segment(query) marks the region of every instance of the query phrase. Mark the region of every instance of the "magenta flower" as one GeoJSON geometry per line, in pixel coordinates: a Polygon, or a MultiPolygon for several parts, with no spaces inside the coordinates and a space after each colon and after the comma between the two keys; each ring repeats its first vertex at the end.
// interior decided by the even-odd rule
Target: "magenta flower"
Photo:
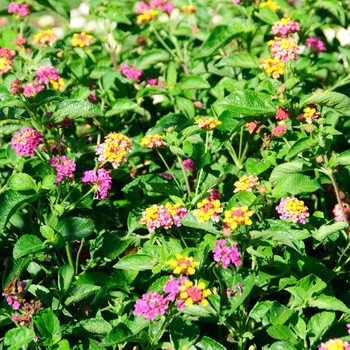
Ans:
{"type": "Polygon", "coordinates": [[[43,143],[43,135],[39,132],[31,128],[27,128],[20,131],[16,132],[12,138],[12,148],[16,150],[18,155],[21,156],[26,155],[32,157],[34,156],[34,150],[36,150],[39,145],[43,143]]]}
{"type": "Polygon", "coordinates": [[[167,308],[168,308],[167,301],[163,296],[155,292],[150,291],[146,294],[143,294],[141,299],[138,299],[135,304],[135,308],[133,312],[134,316],[143,315],[143,319],[150,319],[155,320],[157,315],[164,315],[167,308]]]}
{"type": "Polygon", "coordinates": [[[36,81],[33,82],[28,84],[23,84],[22,86],[23,90],[23,94],[27,97],[34,97],[38,92],[42,91],[45,87],[42,85],[38,85],[38,82],[36,81]]]}
{"type": "Polygon", "coordinates": [[[309,37],[306,41],[306,45],[312,52],[317,54],[318,53],[327,50],[325,45],[323,41],[320,39],[316,37],[309,37]]]}
{"type": "Polygon", "coordinates": [[[299,23],[289,18],[282,18],[282,19],[274,24],[271,30],[270,34],[280,35],[285,38],[288,34],[294,33],[301,30],[300,29],[299,23]]]}
{"type": "Polygon", "coordinates": [[[286,127],[288,126],[282,125],[278,125],[280,126],[276,126],[271,132],[272,137],[281,137],[285,134],[286,134],[288,128],[286,127]]]}
{"type": "Polygon", "coordinates": [[[277,107],[277,110],[275,118],[278,120],[287,120],[290,116],[291,115],[289,111],[285,108],[281,107],[277,107]]]}
{"type": "Polygon", "coordinates": [[[170,15],[175,6],[173,3],[167,0],[152,0],[150,4],[151,7],[155,7],[164,12],[166,12],[170,15]]]}
{"type": "Polygon", "coordinates": [[[50,80],[57,81],[60,77],[57,72],[59,71],[54,67],[52,66],[43,66],[36,69],[36,72],[39,84],[40,83],[49,84],[50,80]]]}
{"type": "MultiPolygon", "coordinates": [[[[345,221],[340,207],[339,204],[336,204],[333,209],[334,219],[337,221],[345,221]]],[[[345,203],[342,203],[343,205],[344,212],[347,217],[348,215],[349,217],[350,213],[349,205],[345,203]]]]}
{"type": "Polygon", "coordinates": [[[143,1],[139,1],[141,2],[137,2],[136,7],[136,13],[138,14],[142,14],[150,10],[151,10],[152,7],[147,3],[143,1]]]}
{"type": "Polygon", "coordinates": [[[163,287],[163,292],[168,293],[168,294],[165,299],[168,301],[173,301],[177,298],[178,298],[181,292],[179,288],[179,287],[184,286],[185,282],[190,280],[186,277],[180,277],[179,279],[175,280],[171,274],[170,279],[165,284],[164,289],[163,287]]]}
{"type": "Polygon", "coordinates": [[[307,223],[306,222],[306,217],[309,217],[308,208],[308,207],[304,205],[304,202],[293,197],[287,197],[281,199],[280,203],[276,208],[277,211],[280,215],[280,219],[290,219],[295,223],[299,222],[303,224],[307,223]]]}
{"type": "Polygon", "coordinates": [[[140,79],[141,76],[144,72],[140,69],[139,69],[134,66],[130,64],[125,63],[117,70],[120,72],[128,79],[134,79],[138,82],[142,81],[140,79]]]}
{"type": "Polygon", "coordinates": [[[164,83],[163,83],[157,79],[155,78],[146,78],[146,80],[147,84],[148,84],[152,86],[163,88],[165,87],[164,83]]]}
{"type": "Polygon", "coordinates": [[[182,164],[185,170],[191,171],[193,173],[197,172],[196,171],[195,165],[192,159],[188,158],[188,159],[183,160],[182,164]]]}
{"type": "Polygon", "coordinates": [[[73,177],[73,173],[75,170],[76,166],[71,159],[65,156],[56,156],[51,159],[47,161],[52,167],[56,169],[57,173],[56,178],[56,186],[58,186],[60,181],[62,181],[63,177],[71,178],[73,177]]]}
{"type": "Polygon", "coordinates": [[[227,241],[225,239],[221,240],[214,241],[215,247],[212,251],[214,254],[214,260],[221,263],[223,268],[228,268],[228,267],[231,263],[235,265],[235,266],[239,266],[242,264],[240,252],[239,251],[236,244],[231,244],[231,246],[226,245],[227,241]]]}
{"type": "Polygon", "coordinates": [[[17,14],[21,17],[23,18],[30,14],[30,11],[27,5],[23,4],[21,4],[14,2],[12,2],[9,4],[8,13],[13,13],[17,14]]]}
{"type": "Polygon", "coordinates": [[[112,185],[112,179],[109,171],[102,168],[97,170],[97,174],[95,170],[85,171],[82,178],[82,182],[84,183],[88,183],[93,184],[96,189],[94,199],[106,199],[108,195],[108,191],[111,189],[112,185]]]}

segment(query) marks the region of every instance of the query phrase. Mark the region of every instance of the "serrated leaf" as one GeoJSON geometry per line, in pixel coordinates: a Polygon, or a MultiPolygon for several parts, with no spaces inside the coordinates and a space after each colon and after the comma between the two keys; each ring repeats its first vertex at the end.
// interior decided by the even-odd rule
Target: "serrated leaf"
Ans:
{"type": "Polygon", "coordinates": [[[288,327],[284,325],[275,325],[273,326],[272,326],[267,329],[267,333],[273,338],[279,340],[285,340],[295,344],[298,342],[298,339],[294,332],[288,327]]]}
{"type": "Polygon", "coordinates": [[[307,326],[309,333],[310,342],[310,346],[312,346],[317,343],[319,339],[321,339],[324,334],[332,325],[336,317],[335,313],[333,312],[321,312],[314,315],[312,316],[309,321],[307,325],[307,326]]]}
{"type": "Polygon", "coordinates": [[[204,222],[200,223],[198,217],[194,217],[190,212],[181,220],[181,224],[186,227],[191,227],[196,229],[200,229],[213,234],[218,235],[220,234],[220,231],[216,229],[213,223],[209,221],[210,222],[204,222]]]}
{"type": "Polygon", "coordinates": [[[29,175],[25,173],[17,173],[19,174],[14,174],[8,179],[8,183],[7,183],[10,189],[18,191],[22,191],[35,190],[36,188],[36,184],[34,179],[29,175]]]}
{"type": "Polygon", "coordinates": [[[237,67],[254,69],[252,68],[258,68],[260,64],[259,60],[256,56],[246,52],[242,53],[238,53],[227,56],[226,56],[218,62],[215,66],[220,67],[230,66],[231,67],[235,68],[237,67]]]}
{"type": "Polygon", "coordinates": [[[73,329],[73,333],[83,337],[102,338],[106,336],[112,329],[112,327],[108,322],[101,318],[94,318],[90,319],[84,320],[74,325],[73,329]]]}
{"type": "Polygon", "coordinates": [[[322,106],[326,106],[332,108],[342,115],[345,116],[350,116],[350,98],[343,94],[336,92],[321,92],[308,97],[302,101],[302,106],[310,104],[314,104],[322,106]]]}
{"type": "Polygon", "coordinates": [[[237,35],[245,31],[245,29],[242,24],[238,23],[234,23],[231,27],[224,25],[219,25],[213,28],[208,38],[204,42],[194,53],[195,59],[207,57],[213,54],[219,49],[227,44],[237,35]]]}
{"type": "Polygon", "coordinates": [[[195,344],[196,348],[198,348],[204,350],[226,350],[226,348],[222,345],[213,339],[206,336],[203,336],[200,341],[195,344]]]}
{"type": "Polygon", "coordinates": [[[272,171],[270,176],[269,181],[273,183],[277,181],[283,176],[287,174],[298,173],[305,171],[311,170],[312,168],[312,164],[308,162],[304,161],[294,161],[292,162],[284,163],[276,166],[272,171]]]}
{"type": "Polygon", "coordinates": [[[61,292],[63,297],[67,292],[71,286],[74,274],[74,269],[67,263],[62,266],[61,267],[58,274],[58,287],[61,292]]]}
{"type": "Polygon", "coordinates": [[[117,269],[125,270],[140,271],[149,270],[153,269],[154,265],[154,259],[152,256],[141,254],[135,254],[131,255],[128,255],[124,257],[116,263],[113,267],[117,269]]]}
{"type": "Polygon", "coordinates": [[[117,344],[125,343],[126,342],[128,338],[132,337],[134,334],[125,324],[121,323],[120,323],[115,327],[114,327],[106,337],[102,340],[101,344],[105,346],[111,346],[117,344]]]}
{"type": "Polygon", "coordinates": [[[26,234],[19,238],[19,239],[15,244],[13,251],[13,257],[16,259],[20,258],[26,255],[33,254],[37,252],[45,249],[45,245],[44,244],[37,236],[33,235],[26,234]]]}
{"type": "Polygon", "coordinates": [[[295,311],[288,308],[276,301],[275,300],[272,304],[270,311],[270,323],[271,321],[272,325],[285,324],[288,319],[295,313],[295,311]]]}
{"type": "Polygon", "coordinates": [[[188,90],[205,89],[209,89],[212,87],[211,86],[205,79],[200,76],[187,76],[179,82],[179,87],[180,85],[181,90],[188,90]]]}
{"type": "Polygon", "coordinates": [[[59,101],[65,99],[65,97],[61,92],[54,90],[48,90],[44,89],[46,90],[41,91],[36,95],[35,95],[31,101],[34,104],[39,107],[54,101],[59,101]]]}
{"type": "Polygon", "coordinates": [[[123,113],[130,110],[134,110],[134,109],[139,107],[139,105],[133,101],[129,99],[123,98],[119,98],[121,99],[117,99],[112,108],[113,109],[111,109],[105,113],[105,116],[108,117],[118,114],[123,113]]]}
{"type": "Polygon", "coordinates": [[[272,196],[279,198],[285,197],[289,195],[295,195],[307,193],[312,193],[322,188],[316,179],[311,179],[309,176],[301,174],[286,174],[276,182],[276,184],[272,191],[272,196]]]}
{"type": "Polygon", "coordinates": [[[336,222],[332,224],[325,224],[323,225],[317,230],[312,233],[313,238],[321,242],[325,239],[330,235],[341,230],[345,229],[349,226],[347,222],[341,221],[340,222],[336,222]]]}
{"type": "Polygon", "coordinates": [[[40,338],[48,338],[45,342],[46,345],[51,345],[55,344],[60,341],[61,337],[60,323],[58,317],[49,309],[44,310],[46,311],[41,312],[39,316],[35,317],[34,322],[36,327],[39,331],[41,336],[40,338]]]}
{"type": "Polygon", "coordinates": [[[170,56],[168,52],[162,49],[154,49],[148,51],[144,53],[135,61],[134,65],[138,68],[144,70],[151,68],[156,64],[160,62],[167,62],[170,58],[170,56]]]}
{"type": "Polygon", "coordinates": [[[193,323],[188,319],[178,316],[171,321],[169,331],[171,340],[174,345],[175,349],[183,349],[183,346],[189,347],[195,343],[198,338],[200,333],[197,325],[193,323]]]}
{"type": "Polygon", "coordinates": [[[14,108],[25,109],[25,105],[24,102],[12,96],[8,96],[0,102],[0,108],[6,108],[6,107],[10,108],[14,108]]]}
{"type": "Polygon", "coordinates": [[[84,284],[80,285],[74,286],[68,291],[69,295],[65,301],[63,305],[67,306],[85,299],[91,295],[96,293],[102,287],[98,286],[95,286],[87,284],[84,284]]]}
{"type": "Polygon", "coordinates": [[[318,141],[313,139],[313,138],[308,137],[306,138],[302,138],[296,141],[289,150],[286,156],[286,159],[289,159],[293,157],[302,152],[307,151],[314,147],[318,145],[318,141]]]}
{"type": "Polygon", "coordinates": [[[259,18],[264,22],[270,25],[273,25],[280,20],[276,13],[268,7],[267,6],[260,9],[259,8],[259,12],[255,12],[254,15],[259,18]]]}
{"type": "Polygon", "coordinates": [[[275,115],[276,111],[276,108],[272,100],[271,95],[250,90],[244,90],[236,91],[231,94],[218,103],[219,106],[223,108],[228,109],[236,113],[249,116],[254,116],[275,115]]]}
{"type": "Polygon", "coordinates": [[[70,241],[82,239],[87,237],[93,233],[95,227],[92,221],[88,219],[80,217],[66,217],[59,222],[55,229],[61,234],[66,241],[70,241]]]}
{"type": "Polygon", "coordinates": [[[99,106],[86,101],[72,99],[68,99],[61,102],[57,107],[51,118],[54,123],[59,123],[66,119],[87,118],[95,117],[103,115],[99,107],[99,106]]]}
{"type": "Polygon", "coordinates": [[[24,346],[32,342],[35,336],[35,332],[32,330],[28,328],[24,328],[20,327],[21,328],[13,328],[6,332],[4,339],[4,346],[5,344],[7,350],[17,350],[22,349],[22,346],[24,346]]]}
{"type": "Polygon", "coordinates": [[[308,300],[308,304],[312,307],[316,307],[320,309],[336,311],[340,311],[345,313],[349,313],[349,309],[347,307],[343,302],[338,299],[334,297],[325,295],[321,295],[315,300],[308,300]]]}

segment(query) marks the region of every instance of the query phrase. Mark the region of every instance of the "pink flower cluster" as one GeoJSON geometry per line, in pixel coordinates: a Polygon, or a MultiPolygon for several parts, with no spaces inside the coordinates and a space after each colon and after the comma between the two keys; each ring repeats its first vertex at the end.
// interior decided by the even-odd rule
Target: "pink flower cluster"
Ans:
{"type": "Polygon", "coordinates": [[[306,222],[306,217],[309,217],[308,208],[308,207],[304,205],[304,202],[293,197],[287,197],[281,199],[280,203],[276,208],[277,211],[280,215],[280,219],[290,219],[295,223],[299,222],[303,224],[307,223],[306,222]]]}
{"type": "Polygon", "coordinates": [[[75,170],[76,166],[71,159],[66,156],[56,156],[47,161],[52,167],[56,169],[57,173],[56,178],[56,186],[58,186],[60,181],[62,181],[63,177],[71,178],[73,177],[73,173],[75,170]]]}
{"type": "Polygon", "coordinates": [[[295,21],[288,18],[282,18],[282,19],[274,24],[271,30],[270,34],[280,35],[285,38],[288,34],[294,33],[301,30],[300,29],[299,23],[295,21]]]}
{"type": "Polygon", "coordinates": [[[141,81],[140,78],[143,73],[145,73],[140,69],[139,69],[134,66],[130,64],[125,63],[117,70],[120,72],[128,79],[135,79],[138,83],[141,81]]]}
{"type": "Polygon", "coordinates": [[[268,43],[269,46],[271,46],[271,54],[274,58],[278,59],[282,59],[280,60],[285,63],[289,59],[297,60],[298,59],[297,54],[300,50],[299,46],[297,44],[291,37],[287,38],[279,37],[275,37],[274,40],[270,40],[268,43]]]}
{"type": "Polygon", "coordinates": [[[188,158],[188,159],[183,160],[182,164],[185,170],[191,171],[193,173],[197,172],[196,171],[195,165],[192,159],[188,158]]]}
{"type": "Polygon", "coordinates": [[[135,308],[133,313],[135,316],[139,315],[143,315],[143,319],[150,319],[155,320],[157,315],[164,315],[167,308],[168,308],[167,301],[165,297],[155,292],[150,291],[146,294],[143,294],[141,299],[138,299],[135,304],[135,308]]]}
{"type": "Polygon", "coordinates": [[[317,53],[321,52],[326,51],[326,47],[324,42],[320,39],[316,37],[309,37],[306,41],[306,45],[312,52],[317,53]]]}
{"type": "MultiPolygon", "coordinates": [[[[183,276],[176,280],[174,280],[172,274],[169,279],[166,283],[162,291],[169,294],[165,297],[167,301],[172,301],[176,300],[179,296],[181,292],[179,288],[183,286],[184,286],[185,282],[189,281],[188,277],[183,276]]],[[[179,301],[180,303],[179,308],[183,310],[184,306],[183,302],[179,301]]]]}
{"type": "MultiPolygon", "coordinates": [[[[334,219],[337,221],[345,221],[339,204],[336,204],[333,209],[334,219]]],[[[348,204],[344,203],[343,202],[343,207],[345,215],[348,216],[350,215],[350,209],[348,204]]]]}
{"type": "Polygon", "coordinates": [[[179,227],[181,224],[180,220],[187,214],[187,209],[179,204],[172,205],[170,202],[165,205],[159,205],[155,204],[142,212],[142,216],[140,220],[140,223],[147,226],[150,232],[154,232],[158,228],[163,227],[168,230],[174,224],[179,227]]]}
{"type": "Polygon", "coordinates": [[[27,128],[20,131],[16,132],[12,138],[12,148],[16,150],[18,155],[21,156],[26,155],[32,157],[34,156],[34,152],[38,147],[39,145],[43,143],[43,135],[38,131],[31,128],[27,128]]]}
{"type": "Polygon", "coordinates": [[[152,0],[149,4],[146,2],[142,1],[137,3],[136,13],[141,14],[146,12],[152,9],[152,8],[156,8],[160,10],[169,14],[171,14],[171,13],[175,6],[171,1],[165,0],[152,0]]]}
{"type": "Polygon", "coordinates": [[[95,170],[85,171],[84,173],[81,181],[84,183],[88,183],[93,184],[96,188],[96,192],[94,198],[95,199],[106,199],[108,194],[108,192],[111,188],[112,183],[112,179],[109,171],[102,168],[97,170],[97,174],[95,170]]]}
{"type": "Polygon", "coordinates": [[[49,83],[51,80],[56,81],[61,77],[58,75],[58,71],[55,67],[51,66],[43,66],[36,69],[36,73],[38,80],[39,83],[49,84],[49,83]]]}
{"type": "Polygon", "coordinates": [[[280,125],[273,128],[273,130],[271,132],[272,137],[282,137],[285,133],[286,135],[287,129],[288,129],[286,125],[280,125]]]}
{"type": "Polygon", "coordinates": [[[228,267],[231,263],[235,265],[235,266],[239,266],[242,265],[241,256],[236,244],[231,244],[231,246],[227,245],[227,241],[224,239],[222,240],[218,240],[214,242],[215,246],[215,247],[212,251],[214,255],[213,257],[215,261],[220,262],[221,262],[223,268],[228,268],[228,267]]]}
{"type": "Polygon", "coordinates": [[[146,78],[146,80],[147,84],[148,84],[152,86],[163,88],[165,87],[164,83],[163,83],[157,79],[155,78],[146,78]]]}
{"type": "Polygon", "coordinates": [[[291,115],[289,111],[285,108],[278,106],[277,111],[275,118],[278,120],[284,121],[282,120],[287,120],[290,116],[291,115]]]}
{"type": "Polygon", "coordinates": [[[27,97],[34,97],[34,96],[45,88],[43,85],[39,85],[38,81],[34,81],[31,83],[22,85],[23,90],[23,94],[27,97]]]}
{"type": "Polygon", "coordinates": [[[23,18],[30,14],[30,11],[27,5],[23,4],[21,4],[14,2],[12,2],[9,4],[8,13],[15,13],[19,15],[19,16],[23,18]]]}
{"type": "Polygon", "coordinates": [[[21,81],[18,79],[15,80],[10,83],[10,90],[11,88],[10,93],[13,95],[17,95],[23,93],[23,89],[24,88],[20,87],[21,81]]]}
{"type": "Polygon", "coordinates": [[[350,344],[347,342],[337,338],[333,339],[331,339],[324,343],[321,343],[320,348],[319,346],[318,350],[350,350],[350,344]]]}

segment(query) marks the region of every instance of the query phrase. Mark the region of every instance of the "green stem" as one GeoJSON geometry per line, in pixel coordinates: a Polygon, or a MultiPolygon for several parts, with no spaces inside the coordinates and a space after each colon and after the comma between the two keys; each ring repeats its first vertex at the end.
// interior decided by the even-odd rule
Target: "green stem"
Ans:
{"type": "Polygon", "coordinates": [[[192,196],[190,187],[186,171],[184,168],[181,158],[178,155],[177,157],[179,162],[182,169],[183,174],[185,181],[187,192],[190,199],[191,197],[192,196]]]}
{"type": "Polygon", "coordinates": [[[157,153],[163,162],[166,167],[168,171],[172,176],[179,189],[182,190],[182,188],[172,171],[168,165],[164,158],[158,150],[156,147],[156,149],[157,153]]]}
{"type": "Polygon", "coordinates": [[[164,41],[161,37],[157,30],[154,26],[155,25],[151,24],[150,29],[152,30],[159,41],[168,52],[175,60],[179,60],[179,57],[175,54],[174,53],[170,48],[164,41]]]}
{"type": "MultiPolygon", "coordinates": [[[[198,193],[202,176],[203,174],[203,168],[201,168],[199,174],[197,181],[195,193],[195,198],[198,194],[198,193]]],[[[209,132],[207,129],[206,134],[205,149],[205,153],[206,155],[208,150],[209,136],[209,132]]]]}
{"type": "Polygon", "coordinates": [[[66,247],[66,252],[69,264],[71,266],[74,272],[74,265],[71,253],[71,251],[70,247],[69,242],[66,242],[65,249],[66,247]]]}
{"type": "Polygon", "coordinates": [[[84,238],[82,238],[80,243],[79,250],[78,250],[76,258],[75,273],[78,274],[79,262],[79,258],[81,251],[83,247],[84,242],[84,238]]]}

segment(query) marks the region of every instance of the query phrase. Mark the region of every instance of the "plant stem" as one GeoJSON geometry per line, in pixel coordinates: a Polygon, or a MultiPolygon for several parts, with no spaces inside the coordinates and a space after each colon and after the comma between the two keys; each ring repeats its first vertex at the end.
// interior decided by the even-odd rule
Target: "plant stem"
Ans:
{"type": "MultiPolygon", "coordinates": [[[[198,194],[199,188],[201,180],[203,173],[203,168],[201,168],[199,173],[199,177],[198,177],[196,186],[195,195],[196,197],[198,194]]],[[[208,150],[209,136],[209,132],[207,129],[206,134],[205,149],[205,153],[206,155],[208,150]]]]}
{"type": "Polygon", "coordinates": [[[183,166],[181,158],[178,155],[177,157],[179,162],[182,169],[183,174],[185,181],[187,192],[190,199],[192,195],[188,179],[186,171],[183,166]]]}
{"type": "Polygon", "coordinates": [[[75,273],[78,274],[79,261],[79,257],[84,243],[84,238],[82,238],[80,243],[79,250],[78,250],[76,258],[75,273]]]}
{"type": "Polygon", "coordinates": [[[167,169],[170,174],[174,180],[180,190],[182,190],[182,188],[172,171],[168,165],[164,158],[158,150],[156,147],[156,149],[157,153],[163,162],[167,169]]]}
{"type": "Polygon", "coordinates": [[[175,60],[179,60],[178,56],[175,54],[174,53],[170,48],[164,41],[161,37],[159,33],[156,28],[155,28],[153,24],[151,24],[150,29],[152,30],[159,41],[168,52],[175,60]]]}
{"type": "Polygon", "coordinates": [[[74,265],[71,253],[69,242],[66,242],[65,249],[66,247],[66,252],[69,264],[71,266],[74,272],[74,265]]]}

